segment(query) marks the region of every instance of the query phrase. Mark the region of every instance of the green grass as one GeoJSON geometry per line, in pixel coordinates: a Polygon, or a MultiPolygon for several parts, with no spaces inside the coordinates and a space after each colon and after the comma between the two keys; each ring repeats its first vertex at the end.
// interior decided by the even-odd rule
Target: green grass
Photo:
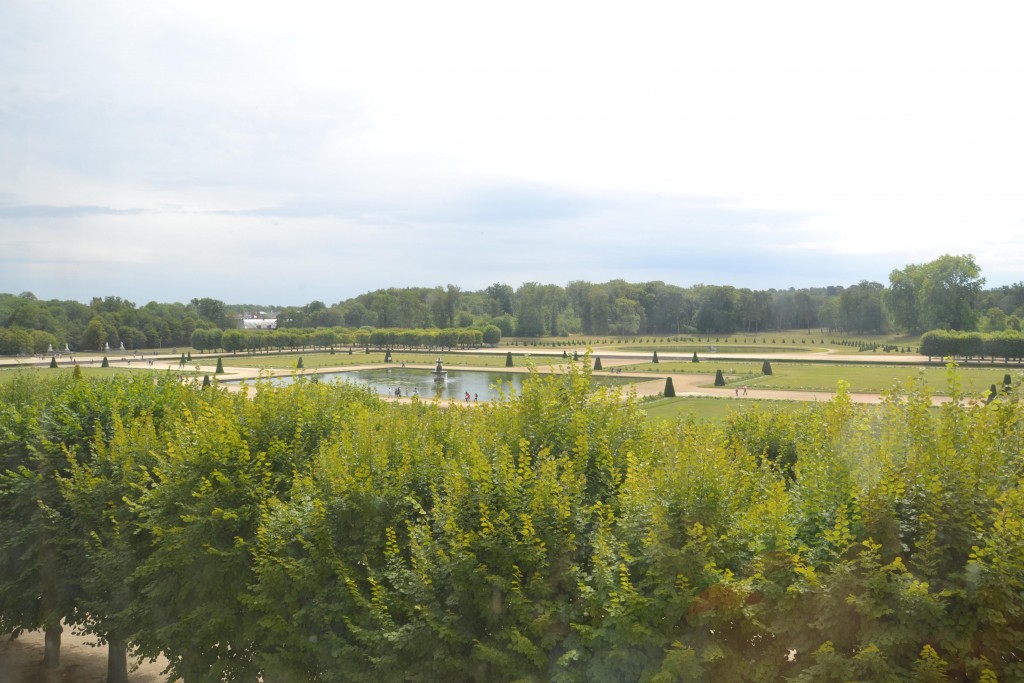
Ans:
{"type": "MultiPolygon", "coordinates": [[[[767,353],[794,352],[818,352],[830,350],[846,354],[857,354],[856,342],[883,345],[894,345],[904,348],[910,347],[915,350],[919,344],[919,337],[903,335],[881,335],[830,334],[819,330],[794,329],[781,331],[753,333],[713,334],[639,335],[626,337],[616,336],[595,336],[551,337],[536,339],[523,339],[511,338],[503,340],[503,344],[517,343],[522,346],[558,347],[562,345],[575,348],[588,347],[614,350],[674,352],[680,353],[707,352],[708,346],[715,346],[719,352],[767,353]]],[[[889,352],[895,356],[899,357],[899,352],[889,352]]]]}
{"type": "Polygon", "coordinates": [[[725,359],[716,362],[706,361],[696,363],[681,361],[662,361],[656,364],[651,362],[616,366],[626,372],[649,372],[659,374],[671,373],[676,374],[693,374],[714,376],[716,369],[722,369],[727,375],[750,376],[759,376],[763,365],[762,361],[736,361],[725,359]]]}
{"type": "MultiPolygon", "coordinates": [[[[43,378],[73,373],[73,368],[61,366],[55,370],[47,367],[10,367],[0,370],[0,383],[11,381],[20,374],[26,373],[43,378]]],[[[152,374],[155,370],[147,368],[129,368],[117,367],[101,368],[98,364],[94,367],[82,366],[83,377],[98,378],[111,377],[116,375],[137,374],[147,373],[152,374]]],[[[178,371],[174,374],[195,375],[195,371],[178,371]]]]}
{"type": "Polygon", "coordinates": [[[769,406],[780,406],[786,409],[799,410],[807,406],[807,402],[768,400],[701,397],[678,397],[674,398],[661,398],[642,402],[641,406],[645,412],[649,421],[673,420],[679,418],[693,418],[698,421],[724,422],[731,413],[750,409],[753,405],[769,406]]]}
{"type": "Polygon", "coordinates": [[[826,353],[829,348],[815,344],[800,344],[774,345],[770,343],[761,345],[722,343],[717,344],[712,342],[699,344],[629,345],[631,344],[602,346],[601,349],[638,352],[643,351],[652,353],[656,351],[663,353],[680,353],[691,354],[696,352],[700,358],[709,353],[732,353],[752,355],[802,352],[807,353],[826,353]],[[714,347],[714,351],[710,350],[709,346],[714,347]]]}
{"type": "MultiPolygon", "coordinates": [[[[755,388],[803,391],[835,391],[840,381],[848,382],[852,393],[879,393],[899,383],[905,384],[919,376],[932,393],[948,394],[948,373],[945,367],[807,363],[776,362],[772,364],[773,376],[761,375],[762,363],[726,360],[717,363],[703,362],[697,364],[677,362],[646,363],[621,366],[625,371],[659,373],[699,374],[708,376],[706,387],[712,387],[715,369],[722,369],[728,385],[747,384],[755,388]]],[[[1000,385],[1007,370],[995,367],[983,368],[959,367],[956,374],[965,393],[986,393],[992,383],[1000,385]]],[[[1018,369],[1010,374],[1019,374],[1018,369]]]]}
{"type": "MultiPolygon", "coordinates": [[[[750,378],[742,377],[737,379],[758,388],[768,389],[834,391],[840,381],[849,382],[851,392],[877,393],[891,388],[898,383],[906,383],[919,377],[933,393],[948,394],[948,374],[945,368],[931,367],[883,366],[839,364],[831,365],[789,363],[775,363],[773,367],[773,375],[750,378]]],[[[961,368],[956,371],[962,390],[968,393],[984,393],[993,383],[1001,384],[1005,372],[997,368],[961,368]]]]}

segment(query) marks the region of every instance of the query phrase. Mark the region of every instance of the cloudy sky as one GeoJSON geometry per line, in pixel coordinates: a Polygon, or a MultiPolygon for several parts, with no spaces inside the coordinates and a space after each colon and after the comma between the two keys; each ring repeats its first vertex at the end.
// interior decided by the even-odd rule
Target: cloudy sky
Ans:
{"type": "Polygon", "coordinates": [[[40,298],[78,299],[114,295],[141,303],[209,296],[231,303],[300,304],[316,299],[331,303],[380,287],[447,285],[477,290],[493,283],[662,280],[683,286],[704,282],[758,288],[887,282],[890,270],[949,254],[974,254],[990,287],[1024,280],[1024,4],[1010,1],[708,2],[437,1],[432,2],[0,0],[0,292],[32,291],[40,298]]]}

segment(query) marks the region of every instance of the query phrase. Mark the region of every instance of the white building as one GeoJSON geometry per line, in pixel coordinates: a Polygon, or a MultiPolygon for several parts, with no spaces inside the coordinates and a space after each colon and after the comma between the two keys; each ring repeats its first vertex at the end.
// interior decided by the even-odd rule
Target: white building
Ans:
{"type": "Polygon", "coordinates": [[[277,318],[242,318],[242,328],[247,330],[262,329],[276,329],[277,325],[277,318]]]}

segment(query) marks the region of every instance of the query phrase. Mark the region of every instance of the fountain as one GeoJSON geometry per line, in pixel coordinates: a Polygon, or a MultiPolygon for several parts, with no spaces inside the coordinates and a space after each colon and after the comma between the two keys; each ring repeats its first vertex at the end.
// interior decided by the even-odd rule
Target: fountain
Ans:
{"type": "Polygon", "coordinates": [[[435,369],[432,372],[434,378],[434,382],[439,383],[443,383],[446,379],[447,371],[442,369],[442,363],[440,357],[437,360],[435,369]]]}

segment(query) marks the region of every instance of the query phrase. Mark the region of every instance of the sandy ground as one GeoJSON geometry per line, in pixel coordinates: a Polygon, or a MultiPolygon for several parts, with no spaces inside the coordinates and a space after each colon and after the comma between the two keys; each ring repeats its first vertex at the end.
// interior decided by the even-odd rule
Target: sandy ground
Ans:
{"type": "MultiPolygon", "coordinates": [[[[105,646],[97,646],[93,638],[72,634],[66,627],[62,636],[61,655],[61,666],[55,670],[48,670],[43,667],[43,635],[41,631],[24,633],[15,640],[10,640],[9,635],[0,635],[0,683],[102,683],[106,680],[107,650],[105,646]]],[[[132,672],[133,661],[129,660],[129,682],[134,683],[164,683],[170,679],[161,673],[167,662],[143,662],[132,672]]]]}

